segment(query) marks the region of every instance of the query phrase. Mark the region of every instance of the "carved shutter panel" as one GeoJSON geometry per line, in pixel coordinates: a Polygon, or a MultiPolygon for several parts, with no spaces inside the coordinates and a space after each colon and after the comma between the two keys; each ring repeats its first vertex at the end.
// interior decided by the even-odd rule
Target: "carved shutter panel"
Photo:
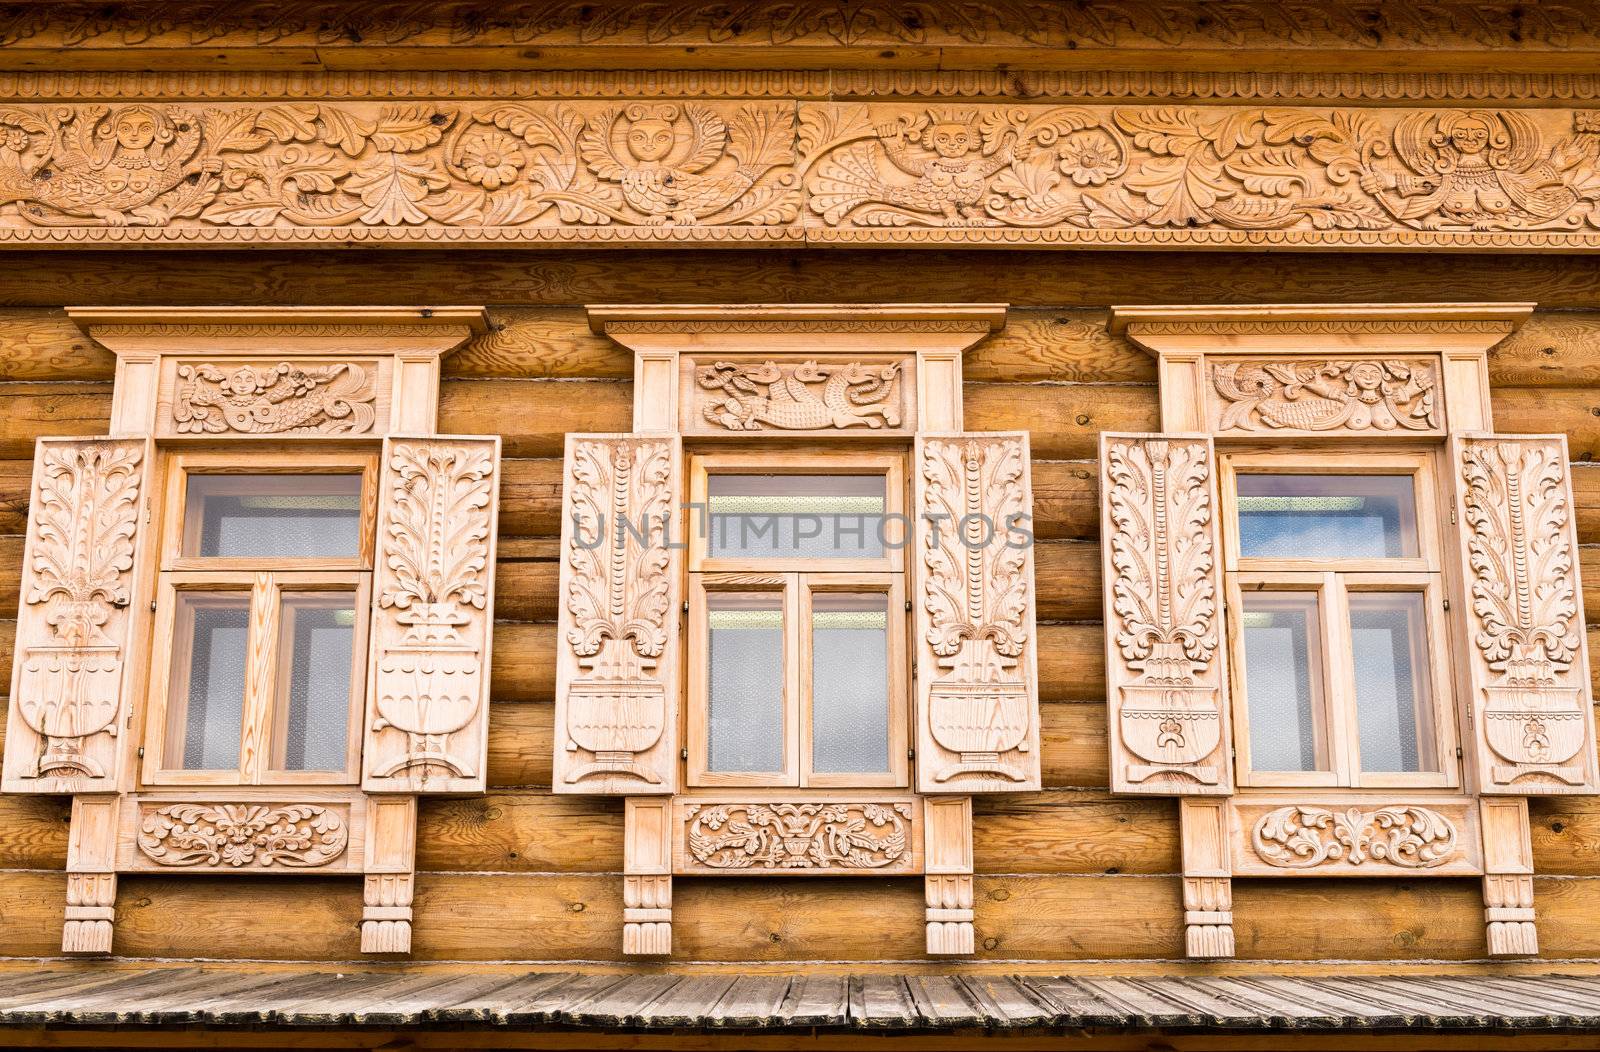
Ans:
{"type": "Polygon", "coordinates": [[[1107,677],[1113,792],[1167,795],[1229,794],[1232,790],[1221,617],[1221,587],[1214,451],[1211,438],[1203,434],[1102,434],[1100,454],[1107,677]]]}
{"type": "Polygon", "coordinates": [[[924,793],[972,793],[1038,790],[1040,778],[1030,454],[1027,433],[956,433],[918,436],[915,446],[915,627],[918,789],[924,793]]]}
{"type": "Polygon", "coordinates": [[[498,437],[438,436],[389,436],[383,444],[370,644],[373,658],[368,694],[363,786],[367,791],[453,793],[484,791],[500,442],[498,437]]]}
{"type": "Polygon", "coordinates": [[[147,439],[45,439],[36,446],[7,726],[3,776],[4,791],[47,793],[116,792],[128,748],[128,720],[144,616],[133,603],[147,558],[148,536],[146,506],[152,455],[147,439]]]}
{"type": "Polygon", "coordinates": [[[566,447],[562,532],[553,779],[554,792],[605,795],[659,794],[676,792],[679,748],[677,738],[681,592],[681,439],[673,435],[568,435],[566,447]]]}
{"type": "Polygon", "coordinates": [[[1493,794],[1545,795],[1597,792],[1592,706],[1566,440],[1564,435],[1466,435],[1452,437],[1450,449],[1463,588],[1460,616],[1466,637],[1459,645],[1465,655],[1480,791],[1493,794]]]}

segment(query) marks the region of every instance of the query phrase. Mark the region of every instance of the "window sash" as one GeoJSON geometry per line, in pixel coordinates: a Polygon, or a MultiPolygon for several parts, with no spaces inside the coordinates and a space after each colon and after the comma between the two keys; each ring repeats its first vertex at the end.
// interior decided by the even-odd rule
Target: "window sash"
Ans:
{"type": "Polygon", "coordinates": [[[909,696],[903,576],[889,573],[788,573],[694,573],[690,575],[689,651],[687,726],[687,783],[691,786],[802,787],[902,787],[908,784],[909,696]],[[887,612],[888,772],[819,772],[813,771],[812,596],[829,592],[880,592],[885,595],[887,612]],[[710,633],[708,596],[717,592],[768,592],[782,595],[783,641],[782,770],[763,772],[710,770],[710,633]]]}
{"type": "Polygon", "coordinates": [[[151,673],[143,779],[149,785],[351,785],[359,781],[360,718],[364,708],[371,574],[364,572],[304,571],[252,572],[234,570],[223,572],[172,571],[160,574],[151,673]],[[286,771],[273,769],[274,734],[286,724],[288,694],[281,686],[289,657],[282,649],[283,593],[334,592],[350,594],[354,612],[349,707],[343,768],[336,771],[286,771]],[[178,620],[180,592],[233,592],[249,595],[245,680],[238,763],[230,769],[183,770],[181,744],[188,698],[178,696],[189,673],[190,648],[184,641],[185,626],[178,620]]]}

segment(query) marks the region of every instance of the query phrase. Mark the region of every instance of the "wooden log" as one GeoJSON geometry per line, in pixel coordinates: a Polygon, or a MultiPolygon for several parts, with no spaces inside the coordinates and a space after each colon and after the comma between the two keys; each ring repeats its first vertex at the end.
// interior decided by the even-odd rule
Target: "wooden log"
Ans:
{"type": "Polygon", "coordinates": [[[0,534],[20,534],[26,531],[28,507],[31,497],[32,459],[0,459],[0,534]]]}
{"type": "Polygon", "coordinates": [[[474,337],[443,361],[443,375],[448,378],[602,378],[632,380],[633,353],[606,336],[594,333],[589,327],[585,310],[580,307],[497,307],[490,311],[490,332],[474,337]]]}
{"type": "Polygon", "coordinates": [[[1153,384],[1156,380],[1155,357],[1120,336],[1112,336],[1108,330],[1109,311],[1099,310],[1012,310],[1008,314],[1005,327],[964,353],[963,374],[968,382],[993,383],[1065,382],[1153,384]]]}
{"type": "Polygon", "coordinates": [[[1159,406],[1156,386],[1056,384],[966,384],[964,388],[965,428],[976,431],[1029,431],[1033,457],[1045,459],[1087,459],[1097,456],[1100,431],[1153,431],[1159,429],[1159,406]]]}
{"type": "Polygon", "coordinates": [[[0,277],[0,304],[57,308],[69,288],[76,302],[134,305],[282,304],[287,297],[309,304],[434,303],[446,292],[451,302],[538,305],[658,302],[1009,302],[1016,307],[1098,307],[1118,303],[1296,303],[1301,302],[1532,301],[1548,309],[1600,308],[1600,258],[1583,254],[1106,251],[1020,251],[864,249],[693,249],[458,250],[431,252],[350,246],[336,250],[254,252],[156,249],[16,251],[0,277]]]}
{"type": "Polygon", "coordinates": [[[617,798],[555,795],[547,791],[526,789],[491,793],[482,797],[454,799],[423,799],[419,801],[416,867],[429,871],[621,872],[623,863],[623,799],[617,798]]]}
{"type": "Polygon", "coordinates": [[[1177,801],[1160,798],[1113,798],[1106,790],[1059,790],[1015,795],[987,795],[974,798],[972,834],[975,871],[981,873],[1118,874],[1160,874],[1180,871],[1177,801]]]}
{"type": "Polygon", "coordinates": [[[0,869],[61,869],[66,863],[71,804],[70,797],[7,794],[0,797],[0,869]]]}
{"type": "Polygon", "coordinates": [[[1600,314],[1589,312],[1554,312],[1542,310],[1535,312],[1518,330],[1490,350],[1488,361],[1491,385],[1508,387],[1525,386],[1551,386],[1570,387],[1600,384],[1600,321],[1600,314]]]}
{"type": "Polygon", "coordinates": [[[499,537],[524,536],[558,537],[560,529],[562,491],[565,479],[563,460],[558,457],[522,459],[502,458],[498,521],[499,537]]]}
{"type": "Polygon", "coordinates": [[[632,383],[609,380],[543,380],[464,379],[441,381],[439,418],[441,432],[463,434],[501,434],[505,456],[559,458],[563,452],[565,435],[569,432],[627,432],[632,426],[632,383]]]}
{"type": "Polygon", "coordinates": [[[86,436],[104,434],[108,426],[111,404],[111,384],[100,382],[68,382],[60,383],[0,384],[0,459],[30,459],[33,454],[35,439],[41,436],[86,436]]]}
{"type": "Polygon", "coordinates": [[[47,870],[0,870],[0,915],[6,919],[0,926],[0,957],[55,957],[60,954],[62,917],[65,903],[67,879],[65,873],[47,870]]]}
{"type": "Polygon", "coordinates": [[[56,382],[74,380],[111,381],[115,371],[115,355],[92,340],[60,308],[0,310],[0,382],[11,381],[56,382]]]}
{"type": "MultiPolygon", "coordinates": [[[[1480,881],[1464,879],[1383,880],[1290,879],[1233,881],[1233,902],[1236,955],[1240,958],[1283,960],[1380,960],[1479,959],[1486,956],[1480,881]]],[[[1540,904],[1541,954],[1551,957],[1567,956],[1545,940],[1543,888],[1554,882],[1536,880],[1535,901],[1540,904]]]]}
{"type": "Polygon", "coordinates": [[[1574,387],[1492,388],[1491,401],[1496,431],[1507,433],[1567,433],[1570,457],[1575,460],[1600,460],[1600,389],[1574,387]]]}
{"type": "Polygon", "coordinates": [[[1568,797],[1534,798],[1529,800],[1529,816],[1535,871],[1544,875],[1562,874],[1600,877],[1600,798],[1572,796],[1568,797]]]}

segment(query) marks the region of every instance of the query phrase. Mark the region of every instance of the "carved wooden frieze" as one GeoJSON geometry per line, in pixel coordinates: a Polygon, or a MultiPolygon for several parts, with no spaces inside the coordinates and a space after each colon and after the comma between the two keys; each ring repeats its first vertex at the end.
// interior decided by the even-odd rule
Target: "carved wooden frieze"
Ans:
{"type": "Polygon", "coordinates": [[[915,447],[916,536],[914,553],[918,788],[923,793],[1005,792],[1038,789],[1040,782],[1030,464],[1027,435],[1019,433],[962,433],[918,436],[915,447]]]}
{"type": "Polygon", "coordinates": [[[681,440],[675,436],[569,435],[566,448],[566,479],[562,526],[555,725],[554,791],[608,795],[672,793],[677,786],[678,660],[681,589],[681,440]]]}
{"type": "Polygon", "coordinates": [[[916,416],[913,400],[916,383],[915,360],[907,357],[842,356],[779,359],[744,356],[709,357],[684,355],[682,359],[682,433],[722,435],[745,432],[776,434],[800,432],[848,435],[878,435],[909,432],[915,428],[916,416]]]}
{"type": "Polygon", "coordinates": [[[158,427],[164,435],[205,437],[369,435],[387,430],[389,362],[375,359],[337,361],[235,360],[177,359],[164,363],[163,389],[158,410],[158,427]]]}
{"type": "Polygon", "coordinates": [[[1292,802],[1278,797],[1265,799],[1235,798],[1232,802],[1234,833],[1232,873],[1245,876],[1473,876],[1484,872],[1475,804],[1455,798],[1418,802],[1306,800],[1292,802]]]}
{"type": "Polygon", "coordinates": [[[427,436],[387,438],[383,444],[372,632],[373,662],[369,688],[363,786],[370,792],[480,792],[484,789],[496,510],[500,445],[498,437],[427,436]]]}
{"type": "Polygon", "coordinates": [[[136,567],[143,539],[143,493],[151,454],[144,439],[101,439],[40,439],[36,450],[6,740],[4,782],[6,791],[55,793],[107,791],[118,788],[130,648],[137,645],[136,567]]]}
{"type": "Polygon", "coordinates": [[[1457,501],[1466,529],[1461,555],[1467,602],[1464,649],[1471,682],[1479,778],[1483,792],[1537,795],[1596,791],[1593,722],[1565,436],[1473,435],[1452,440],[1451,459],[1457,501]]]}
{"type": "Polygon", "coordinates": [[[782,875],[881,875],[922,871],[921,807],[910,797],[875,800],[736,800],[681,798],[676,804],[674,869],[677,874],[782,875]]]}
{"type": "Polygon", "coordinates": [[[1299,358],[1263,358],[1235,359],[1207,355],[1206,370],[1209,379],[1208,414],[1212,433],[1291,434],[1295,433],[1442,434],[1444,420],[1437,358],[1408,358],[1331,360],[1299,358]]]}
{"type": "Polygon", "coordinates": [[[1202,434],[1132,435],[1104,433],[1101,442],[1108,683],[1110,687],[1113,789],[1118,792],[1192,795],[1231,792],[1221,630],[1220,571],[1215,489],[1215,457],[1210,438],[1202,434]]]}
{"type": "Polygon", "coordinates": [[[325,868],[340,863],[350,842],[350,818],[348,805],[250,802],[142,804],[138,807],[136,844],[143,861],[155,867],[225,871],[263,871],[325,868]]]}
{"type": "Polygon", "coordinates": [[[1505,108],[1458,109],[1144,105],[971,104],[815,102],[660,98],[627,102],[410,100],[217,103],[18,104],[1,115],[0,165],[8,167],[11,207],[0,220],[0,244],[133,243],[229,245],[266,241],[459,242],[881,243],[1315,247],[1583,248],[1600,246],[1600,124],[1584,111],[1505,108]]]}

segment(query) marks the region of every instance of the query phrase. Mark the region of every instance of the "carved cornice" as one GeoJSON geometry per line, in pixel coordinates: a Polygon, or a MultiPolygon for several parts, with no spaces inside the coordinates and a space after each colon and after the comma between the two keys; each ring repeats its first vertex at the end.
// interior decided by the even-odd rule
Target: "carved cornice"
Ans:
{"type": "Polygon", "coordinates": [[[706,0],[656,0],[627,4],[565,0],[537,0],[511,4],[455,0],[423,5],[395,0],[355,5],[324,0],[173,0],[117,5],[77,1],[57,4],[7,4],[0,12],[0,47],[134,49],[258,47],[304,47],[351,52],[366,48],[669,45],[703,48],[915,45],[920,48],[1029,47],[1078,51],[1108,48],[1402,52],[1449,49],[1511,51],[1590,50],[1600,46],[1600,5],[1592,0],[1531,4],[1507,0],[1470,3],[1457,0],[1305,0],[1208,3],[1201,0],[1125,0],[1090,4],[1068,0],[983,0],[977,3],[894,4],[883,0],[811,0],[783,5],[711,3],[706,0]]]}
{"type": "Polygon", "coordinates": [[[0,116],[0,245],[501,244],[878,244],[1061,247],[1089,246],[1573,250],[1600,248],[1600,124],[1589,113],[1558,110],[1441,110],[1025,105],[977,105],[957,110],[910,103],[711,102],[458,104],[436,99],[426,103],[328,103],[15,107],[0,116]]]}

